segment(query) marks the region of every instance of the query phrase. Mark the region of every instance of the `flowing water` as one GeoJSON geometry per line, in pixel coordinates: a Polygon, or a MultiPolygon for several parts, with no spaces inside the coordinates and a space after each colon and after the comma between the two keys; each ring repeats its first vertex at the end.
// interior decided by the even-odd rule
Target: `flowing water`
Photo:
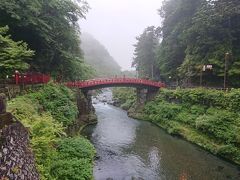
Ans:
{"type": "MultiPolygon", "coordinates": [[[[240,180],[240,168],[218,158],[196,146],[179,138],[174,137],[169,135],[164,131],[158,127],[148,122],[136,120],[128,117],[126,112],[120,109],[105,103],[97,102],[95,105],[96,113],[98,117],[98,124],[89,126],[84,129],[83,134],[89,138],[96,148],[97,152],[97,158],[95,162],[94,173],[95,180],[143,180],[213,180],[226,180],[230,179],[235,180],[240,180]]],[[[101,98],[106,98],[110,95],[105,93],[101,98]]]]}

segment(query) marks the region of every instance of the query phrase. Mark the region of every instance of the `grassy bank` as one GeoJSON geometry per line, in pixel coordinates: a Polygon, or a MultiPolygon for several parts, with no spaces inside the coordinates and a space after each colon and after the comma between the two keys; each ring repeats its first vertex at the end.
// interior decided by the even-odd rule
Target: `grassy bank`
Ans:
{"type": "Polygon", "coordinates": [[[140,119],[148,120],[156,124],[166,130],[171,134],[180,136],[200,146],[214,154],[218,155],[240,165],[240,94],[240,90],[236,89],[226,93],[222,91],[201,89],[178,89],[176,90],[161,90],[154,100],[146,104],[143,110],[139,111],[134,111],[130,108],[130,116],[140,119]]]}
{"type": "Polygon", "coordinates": [[[69,137],[66,133],[66,129],[76,121],[77,113],[76,99],[74,93],[69,89],[63,86],[52,84],[50,84],[36,92],[33,92],[23,96],[17,97],[8,103],[8,111],[12,112],[30,131],[30,138],[31,146],[36,158],[37,167],[42,179],[58,179],[60,180],[71,179],[75,180],[80,179],[93,179],[93,159],[95,155],[95,150],[89,141],[82,137],[77,136],[75,137],[69,137]]]}

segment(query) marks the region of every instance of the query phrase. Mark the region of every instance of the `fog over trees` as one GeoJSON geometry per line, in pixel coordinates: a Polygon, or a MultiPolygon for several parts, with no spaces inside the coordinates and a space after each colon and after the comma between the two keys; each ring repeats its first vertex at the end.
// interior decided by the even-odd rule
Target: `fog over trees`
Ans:
{"type": "Polygon", "coordinates": [[[95,71],[95,75],[98,77],[109,77],[117,75],[119,75],[121,71],[121,67],[118,64],[109,53],[105,47],[97,40],[91,35],[88,33],[82,33],[81,38],[81,47],[83,51],[85,62],[93,67],[95,71]]]}

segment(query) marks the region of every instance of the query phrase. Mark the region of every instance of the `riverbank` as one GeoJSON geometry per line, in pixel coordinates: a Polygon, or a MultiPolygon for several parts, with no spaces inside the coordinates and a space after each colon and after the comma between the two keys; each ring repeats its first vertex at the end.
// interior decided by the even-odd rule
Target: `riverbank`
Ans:
{"type": "MultiPolygon", "coordinates": [[[[166,90],[160,90],[160,91],[154,100],[146,104],[143,109],[137,110],[133,107],[128,109],[129,116],[138,119],[150,121],[164,129],[170,134],[180,136],[214,154],[224,158],[239,165],[240,165],[240,115],[239,110],[240,98],[240,90],[233,90],[227,93],[215,90],[197,89],[188,89],[166,90]]],[[[118,97],[115,90],[114,98],[118,97]]],[[[132,97],[129,92],[125,99],[129,96],[132,97]]],[[[126,102],[122,101],[123,105],[126,102]]],[[[120,90],[124,92],[124,89],[120,90]]],[[[120,94],[125,94],[121,92],[120,94]]]]}
{"type": "Polygon", "coordinates": [[[240,172],[237,167],[205,151],[189,142],[177,137],[169,135],[167,132],[150,122],[138,120],[128,117],[127,112],[121,109],[103,102],[96,102],[94,105],[98,119],[98,123],[95,125],[88,126],[83,130],[82,134],[88,138],[94,145],[97,151],[97,157],[94,164],[94,179],[149,179],[153,180],[166,179],[180,179],[209,180],[216,179],[220,180],[233,179],[231,180],[239,179],[240,172]]]}
{"type": "Polygon", "coordinates": [[[28,128],[30,132],[30,139],[31,147],[36,159],[37,168],[42,179],[93,179],[93,161],[96,151],[92,144],[86,139],[78,135],[79,133],[74,134],[69,132],[75,124],[81,124],[81,127],[86,124],[77,119],[78,115],[78,110],[76,98],[76,93],[69,89],[63,86],[54,84],[48,84],[43,88],[35,92],[30,93],[23,96],[20,96],[12,100],[8,104],[8,111],[12,113],[18,119],[22,122],[24,126],[28,128]]]}

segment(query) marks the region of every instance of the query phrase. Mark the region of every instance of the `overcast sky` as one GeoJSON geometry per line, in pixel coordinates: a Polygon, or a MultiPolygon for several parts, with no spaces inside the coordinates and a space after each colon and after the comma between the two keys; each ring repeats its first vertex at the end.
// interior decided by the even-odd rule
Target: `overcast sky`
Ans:
{"type": "Polygon", "coordinates": [[[105,46],[113,57],[119,64],[123,69],[123,70],[130,69],[133,56],[134,47],[133,46],[136,42],[136,36],[140,35],[147,26],[160,26],[160,18],[157,11],[161,6],[163,0],[87,0],[91,8],[88,13],[86,20],[81,20],[80,23],[81,29],[83,32],[87,32],[91,34],[105,46]]]}

